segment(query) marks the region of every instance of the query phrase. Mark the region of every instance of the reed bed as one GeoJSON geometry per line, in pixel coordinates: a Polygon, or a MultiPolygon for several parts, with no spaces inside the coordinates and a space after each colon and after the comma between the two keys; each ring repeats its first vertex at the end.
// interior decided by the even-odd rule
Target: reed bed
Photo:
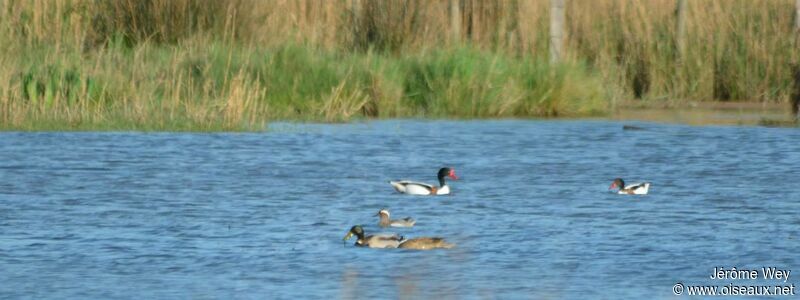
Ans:
{"type": "Polygon", "coordinates": [[[566,1],[565,60],[556,64],[548,63],[549,1],[349,0],[343,1],[287,0],[258,1],[250,0],[0,0],[0,128],[8,130],[260,130],[271,120],[347,121],[356,118],[428,117],[449,118],[581,116],[606,113],[619,101],[679,103],[689,101],[753,101],[789,103],[796,87],[793,78],[798,68],[793,0],[688,0],[684,47],[678,43],[676,0],[635,1],[631,0],[566,1]]]}

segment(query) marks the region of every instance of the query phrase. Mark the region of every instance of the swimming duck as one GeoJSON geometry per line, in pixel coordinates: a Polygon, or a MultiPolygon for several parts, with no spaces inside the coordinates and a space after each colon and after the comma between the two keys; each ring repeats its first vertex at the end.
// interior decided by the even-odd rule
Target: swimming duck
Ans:
{"type": "Polygon", "coordinates": [[[373,235],[365,236],[363,228],[359,225],[354,225],[344,238],[345,242],[355,234],[358,238],[355,244],[356,246],[374,248],[399,248],[421,250],[428,250],[441,248],[446,249],[453,248],[455,245],[447,242],[442,238],[438,237],[423,237],[405,240],[402,236],[394,235],[373,235]]]}
{"type": "Polygon", "coordinates": [[[355,245],[360,247],[379,248],[397,248],[404,239],[403,237],[395,234],[381,234],[365,236],[363,228],[359,225],[354,225],[343,239],[345,241],[349,240],[354,234],[357,238],[355,245]]]}
{"type": "Polygon", "coordinates": [[[445,167],[440,169],[437,176],[440,184],[439,188],[430,184],[404,180],[398,181],[388,181],[398,192],[413,195],[445,195],[450,193],[450,189],[445,181],[445,177],[451,177],[454,181],[458,179],[454,169],[445,167]]]}
{"type": "Polygon", "coordinates": [[[394,220],[390,219],[390,212],[386,209],[381,209],[375,216],[380,216],[379,227],[413,227],[416,221],[412,218],[408,217],[401,219],[396,219],[394,220]]]}
{"type": "Polygon", "coordinates": [[[643,195],[648,193],[650,184],[649,182],[639,183],[629,185],[625,185],[624,180],[620,178],[616,178],[612,183],[609,188],[609,190],[614,189],[618,189],[618,194],[634,194],[643,195]]]}

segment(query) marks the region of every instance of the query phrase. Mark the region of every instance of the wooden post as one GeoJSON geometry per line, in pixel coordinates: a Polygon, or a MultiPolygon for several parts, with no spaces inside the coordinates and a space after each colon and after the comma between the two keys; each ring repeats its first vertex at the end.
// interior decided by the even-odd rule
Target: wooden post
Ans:
{"type": "Polygon", "coordinates": [[[460,39],[461,35],[461,19],[460,0],[450,0],[450,17],[452,40],[454,43],[458,43],[460,39]]]}
{"type": "Polygon", "coordinates": [[[551,12],[550,25],[550,59],[551,63],[555,63],[559,62],[562,56],[562,50],[564,34],[563,36],[563,29],[565,16],[564,15],[564,0],[551,0],[551,4],[550,8],[551,12]]]}
{"type": "MultiPolygon", "coordinates": [[[[685,57],[686,35],[686,12],[687,0],[678,0],[676,11],[677,16],[676,41],[678,56],[681,60],[685,57]]],[[[797,0],[799,4],[800,0],[797,0]]]]}
{"type": "Polygon", "coordinates": [[[351,12],[353,16],[353,22],[355,26],[360,26],[361,9],[361,5],[360,0],[351,0],[351,12]]]}
{"type": "MultiPolygon", "coordinates": [[[[800,65],[798,64],[796,56],[793,59],[793,67],[794,90],[790,98],[791,111],[794,117],[795,122],[800,123],[800,65]]],[[[795,5],[795,22],[794,47],[797,48],[800,43],[800,0],[796,0],[795,5]]]]}
{"type": "Polygon", "coordinates": [[[795,19],[795,28],[796,30],[800,30],[800,0],[796,0],[795,19]]]}
{"type": "Polygon", "coordinates": [[[800,122],[800,66],[793,64],[792,68],[794,88],[793,92],[790,96],[790,109],[792,113],[795,122],[800,122]]]}

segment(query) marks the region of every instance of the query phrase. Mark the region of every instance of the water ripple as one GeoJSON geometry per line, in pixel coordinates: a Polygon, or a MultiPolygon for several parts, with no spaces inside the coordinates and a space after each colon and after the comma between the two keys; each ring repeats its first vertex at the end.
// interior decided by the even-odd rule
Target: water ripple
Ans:
{"type": "Polygon", "coordinates": [[[773,263],[788,269],[798,269],[800,191],[796,187],[800,157],[799,131],[789,129],[639,124],[648,130],[622,131],[624,123],[600,121],[432,121],[394,120],[351,124],[273,124],[274,132],[197,134],[169,133],[3,133],[0,139],[0,245],[0,294],[5,298],[261,298],[396,297],[566,298],[668,298],[675,280],[701,280],[713,267],[773,263]],[[353,224],[363,224],[368,232],[388,231],[408,236],[445,236],[459,246],[453,250],[425,252],[359,249],[340,240],[353,224]],[[454,166],[462,179],[452,183],[454,194],[446,197],[408,197],[394,193],[385,180],[405,178],[434,182],[436,169],[444,165],[454,166]],[[606,191],[613,177],[652,181],[651,195],[640,197],[619,196],[606,191]],[[387,206],[395,216],[411,216],[418,220],[416,228],[379,229],[374,213],[387,206]]]}

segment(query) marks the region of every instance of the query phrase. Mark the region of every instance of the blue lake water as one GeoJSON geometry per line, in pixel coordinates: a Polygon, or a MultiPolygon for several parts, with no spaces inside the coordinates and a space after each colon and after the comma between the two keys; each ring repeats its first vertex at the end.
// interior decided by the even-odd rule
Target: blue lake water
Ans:
{"type": "Polygon", "coordinates": [[[0,133],[0,298],[100,299],[117,298],[155,299],[218,298],[443,298],[673,298],[673,284],[774,284],[770,281],[709,280],[714,267],[759,268],[773,266],[794,271],[787,284],[800,284],[800,130],[792,129],[635,123],[646,130],[622,131],[623,121],[428,121],[396,120],[346,124],[271,124],[270,132],[217,134],[165,133],[0,133]],[[458,245],[455,249],[427,251],[357,248],[341,239],[354,224],[364,224],[367,232],[396,232],[408,237],[441,236],[458,245]],[[434,182],[437,169],[450,165],[461,178],[451,184],[453,195],[432,197],[398,195],[385,181],[396,178],[434,182]],[[606,190],[614,177],[653,182],[649,196],[616,195],[606,190]],[[416,228],[380,230],[374,213],[388,207],[394,217],[412,216],[418,220],[416,228]]]}

